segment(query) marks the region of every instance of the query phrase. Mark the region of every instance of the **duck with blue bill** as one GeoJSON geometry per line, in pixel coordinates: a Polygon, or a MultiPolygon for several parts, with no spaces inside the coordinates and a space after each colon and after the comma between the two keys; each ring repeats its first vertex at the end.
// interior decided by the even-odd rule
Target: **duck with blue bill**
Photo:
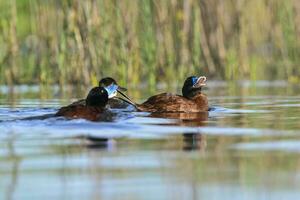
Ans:
{"type": "Polygon", "coordinates": [[[109,99],[114,97],[116,96],[118,87],[115,85],[110,85],[106,87],[95,87],[90,90],[85,100],[85,104],[74,104],[60,108],[56,114],[54,115],[57,117],[65,117],[69,119],[75,119],[79,118],[86,119],[92,121],[98,121],[102,119],[104,119],[109,115],[111,114],[107,108],[106,109],[107,102],[108,104],[109,99]]]}
{"type": "Polygon", "coordinates": [[[173,94],[169,93],[162,93],[148,98],[145,102],[141,104],[137,104],[130,100],[128,102],[134,105],[138,111],[156,113],[169,113],[173,112],[180,113],[190,113],[207,112],[209,109],[208,104],[208,100],[205,94],[202,93],[202,89],[206,84],[206,80],[207,80],[205,76],[189,76],[185,81],[182,88],[182,95],[173,94]]]}
{"type": "MultiPolygon", "coordinates": [[[[114,109],[124,109],[133,104],[134,104],[132,101],[124,92],[128,91],[127,90],[126,88],[120,86],[113,78],[109,77],[104,77],[106,78],[102,78],[99,82],[99,87],[103,87],[107,89],[110,94],[107,104],[108,107],[114,109]],[[121,98],[116,95],[119,94],[125,98],[121,98]]],[[[81,99],[69,105],[69,106],[80,105],[86,105],[86,99],[81,99]]]]}

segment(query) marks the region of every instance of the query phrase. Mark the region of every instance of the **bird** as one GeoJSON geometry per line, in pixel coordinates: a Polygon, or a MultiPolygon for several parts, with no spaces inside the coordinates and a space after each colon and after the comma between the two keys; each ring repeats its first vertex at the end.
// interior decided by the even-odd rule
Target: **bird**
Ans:
{"type": "MultiPolygon", "coordinates": [[[[126,94],[122,93],[128,90],[127,89],[123,87],[119,86],[115,79],[114,79],[111,77],[104,77],[106,78],[102,78],[99,82],[99,87],[104,87],[104,88],[113,90],[110,95],[107,104],[110,108],[115,109],[121,109],[126,108],[130,105],[134,103],[132,101],[126,94]],[[117,98],[117,93],[120,93],[125,99],[118,97],[117,98]]],[[[78,105],[86,105],[86,99],[81,99],[70,104],[69,106],[78,105]]]]}
{"type": "Polygon", "coordinates": [[[93,87],[89,92],[85,100],[85,104],[73,104],[60,108],[56,114],[55,113],[55,117],[65,117],[69,119],[76,119],[80,118],[92,121],[97,121],[105,119],[112,116],[111,115],[110,111],[105,107],[108,102],[109,98],[116,90],[104,88],[105,87],[93,87]]]}
{"type": "Polygon", "coordinates": [[[178,95],[169,93],[162,93],[151,97],[147,99],[144,103],[140,104],[135,104],[138,111],[157,113],[179,112],[186,113],[205,112],[209,110],[207,96],[201,92],[202,87],[206,85],[206,80],[207,80],[205,76],[189,76],[185,81],[183,85],[182,91],[182,95],[178,95]]]}

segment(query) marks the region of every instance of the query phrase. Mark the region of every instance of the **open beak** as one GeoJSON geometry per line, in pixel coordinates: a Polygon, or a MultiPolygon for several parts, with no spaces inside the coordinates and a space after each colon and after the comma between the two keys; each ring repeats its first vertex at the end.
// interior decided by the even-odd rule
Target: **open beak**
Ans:
{"type": "Polygon", "coordinates": [[[197,80],[195,84],[194,83],[193,88],[200,88],[206,85],[206,80],[207,80],[205,76],[200,76],[197,80]]]}
{"type": "Polygon", "coordinates": [[[122,93],[127,91],[127,88],[123,87],[118,85],[117,92],[127,99],[128,100],[132,101],[131,100],[126,94],[122,93]]]}
{"type": "Polygon", "coordinates": [[[134,106],[136,106],[136,103],[133,102],[130,98],[131,97],[129,97],[120,90],[119,91],[119,87],[117,91],[125,98],[125,99],[128,103],[134,106]]]}

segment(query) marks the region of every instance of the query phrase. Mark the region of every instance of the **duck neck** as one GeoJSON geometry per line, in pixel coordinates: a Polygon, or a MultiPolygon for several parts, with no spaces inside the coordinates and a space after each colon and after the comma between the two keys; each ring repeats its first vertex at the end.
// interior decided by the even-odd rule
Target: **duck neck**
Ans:
{"type": "Polygon", "coordinates": [[[186,90],[182,90],[183,96],[188,99],[192,99],[198,95],[202,94],[201,93],[201,88],[191,88],[193,89],[186,90]]]}

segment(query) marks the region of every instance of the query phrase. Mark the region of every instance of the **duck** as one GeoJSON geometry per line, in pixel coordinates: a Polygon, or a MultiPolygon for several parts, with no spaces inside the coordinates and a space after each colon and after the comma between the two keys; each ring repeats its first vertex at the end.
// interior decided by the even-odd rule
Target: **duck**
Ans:
{"type": "MultiPolygon", "coordinates": [[[[111,77],[104,77],[106,78],[102,78],[99,82],[99,87],[103,87],[109,89],[111,89],[110,95],[107,104],[107,106],[112,109],[124,109],[133,104],[134,104],[132,101],[124,92],[128,91],[127,90],[126,88],[119,85],[118,84],[116,80],[111,77]],[[124,97],[124,98],[117,97],[117,95],[118,93],[124,97]],[[112,86],[110,87],[107,86],[112,86]]],[[[80,105],[86,105],[86,99],[81,99],[79,100],[74,102],[69,105],[69,106],[80,105]]]]}
{"type": "Polygon", "coordinates": [[[109,86],[111,87],[95,87],[90,90],[85,100],[85,104],[79,103],[70,105],[60,108],[54,116],[57,117],[64,117],[70,119],[78,119],[80,118],[92,121],[98,121],[107,118],[110,114],[109,110],[106,107],[107,104],[110,96],[114,94],[116,91],[116,87],[115,87],[109,86]]]}
{"type": "Polygon", "coordinates": [[[207,80],[205,76],[191,76],[185,79],[182,89],[182,95],[173,94],[169,93],[163,93],[155,95],[149,98],[141,104],[135,104],[138,111],[156,113],[164,113],[175,112],[188,113],[207,112],[209,109],[208,103],[208,99],[206,95],[202,93],[202,87],[206,85],[206,80],[207,80]]]}

